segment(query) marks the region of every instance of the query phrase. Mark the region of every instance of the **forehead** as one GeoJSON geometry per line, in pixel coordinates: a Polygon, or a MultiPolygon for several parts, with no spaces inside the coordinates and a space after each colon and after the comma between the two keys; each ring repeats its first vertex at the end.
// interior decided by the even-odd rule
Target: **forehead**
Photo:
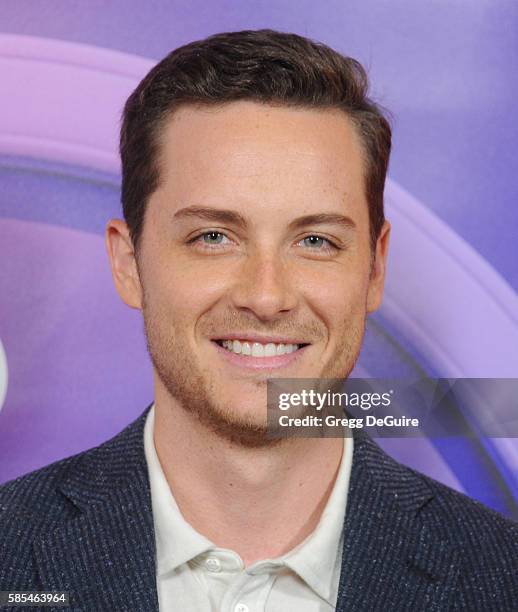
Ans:
{"type": "Polygon", "coordinates": [[[167,193],[170,206],[179,208],[187,203],[217,205],[220,201],[226,205],[241,201],[258,207],[275,205],[287,208],[295,205],[312,211],[324,199],[332,205],[346,201],[351,205],[364,203],[364,166],[362,146],[354,124],[344,112],[336,109],[311,109],[269,105],[241,100],[215,107],[183,106],[176,110],[165,125],[160,138],[160,191],[167,193]]]}

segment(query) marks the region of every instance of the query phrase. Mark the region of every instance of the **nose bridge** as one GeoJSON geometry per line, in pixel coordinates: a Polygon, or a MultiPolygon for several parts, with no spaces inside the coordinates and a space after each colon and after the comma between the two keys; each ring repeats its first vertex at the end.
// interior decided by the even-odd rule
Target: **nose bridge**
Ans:
{"type": "Polygon", "coordinates": [[[291,310],[295,305],[295,297],[291,286],[287,262],[272,248],[257,248],[248,254],[242,265],[235,283],[232,298],[236,308],[246,308],[254,312],[260,318],[271,318],[284,311],[291,310]]]}

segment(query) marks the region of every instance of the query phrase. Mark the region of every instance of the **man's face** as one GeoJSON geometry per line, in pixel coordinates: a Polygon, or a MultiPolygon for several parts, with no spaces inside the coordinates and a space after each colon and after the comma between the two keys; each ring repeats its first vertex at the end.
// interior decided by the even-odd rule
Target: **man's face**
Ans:
{"type": "Polygon", "coordinates": [[[160,166],[161,183],[148,202],[138,259],[140,298],[149,350],[155,367],[158,385],[180,404],[220,435],[251,445],[262,443],[266,418],[266,382],[268,378],[344,378],[350,373],[358,356],[364,332],[366,313],[377,308],[381,299],[388,225],[377,247],[377,263],[372,267],[363,157],[359,138],[348,116],[339,111],[275,107],[249,102],[235,102],[215,108],[182,107],[171,116],[163,133],[160,166]]]}

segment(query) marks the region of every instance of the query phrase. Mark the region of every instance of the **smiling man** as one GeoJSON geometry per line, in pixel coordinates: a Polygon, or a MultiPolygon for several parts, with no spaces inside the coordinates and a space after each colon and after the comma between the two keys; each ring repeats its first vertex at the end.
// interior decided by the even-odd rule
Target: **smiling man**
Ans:
{"type": "MultiPolygon", "coordinates": [[[[375,254],[371,253],[368,206],[364,186],[362,145],[353,122],[341,110],[297,108],[250,101],[234,101],[221,106],[181,106],[164,124],[160,157],[160,182],[149,198],[140,236],[131,238],[131,229],[123,221],[111,221],[108,230],[108,244],[117,290],[127,304],[143,311],[149,350],[155,367],[156,443],[165,454],[179,447],[170,436],[178,436],[179,419],[184,419],[189,431],[197,427],[197,437],[218,434],[211,440],[226,457],[229,441],[260,447],[265,444],[265,384],[268,376],[337,378],[349,374],[359,353],[366,315],[380,304],[389,227],[386,221],[377,238],[375,254]]],[[[268,471],[274,477],[277,453],[285,458],[284,450],[266,451],[268,471]]],[[[313,463],[309,458],[297,468],[303,473],[313,463]]],[[[325,443],[334,447],[330,454],[337,455],[339,443],[325,443]]]]}
{"type": "Polygon", "coordinates": [[[271,378],[347,378],[359,356],[367,315],[381,304],[390,230],[383,211],[383,190],[390,150],[391,130],[379,108],[368,98],[366,74],[357,62],[299,36],[263,30],[221,34],[174,50],[145,77],[125,105],[121,135],[123,220],[112,220],[107,225],[106,242],[116,289],[126,305],[142,311],[149,353],[154,367],[154,402],[140,418],[107,443],[18,479],[0,489],[2,541],[1,590],[67,590],[74,610],[155,610],[249,612],[298,611],[513,610],[517,600],[517,526],[483,506],[393,461],[366,435],[356,431],[353,438],[269,438],[266,426],[266,383],[271,378]]]}

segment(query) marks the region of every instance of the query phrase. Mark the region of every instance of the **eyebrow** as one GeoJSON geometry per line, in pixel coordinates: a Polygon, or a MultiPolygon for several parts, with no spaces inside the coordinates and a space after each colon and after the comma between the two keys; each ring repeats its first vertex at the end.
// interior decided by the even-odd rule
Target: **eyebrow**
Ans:
{"type": "MultiPolygon", "coordinates": [[[[188,206],[179,210],[173,215],[173,219],[191,218],[192,217],[213,221],[232,224],[244,228],[247,226],[247,221],[241,214],[235,211],[208,207],[192,206],[188,206]]],[[[293,220],[289,225],[289,229],[298,229],[310,225],[322,225],[327,224],[338,225],[349,230],[355,230],[356,224],[350,217],[335,213],[319,213],[317,214],[306,215],[293,220]]]]}

